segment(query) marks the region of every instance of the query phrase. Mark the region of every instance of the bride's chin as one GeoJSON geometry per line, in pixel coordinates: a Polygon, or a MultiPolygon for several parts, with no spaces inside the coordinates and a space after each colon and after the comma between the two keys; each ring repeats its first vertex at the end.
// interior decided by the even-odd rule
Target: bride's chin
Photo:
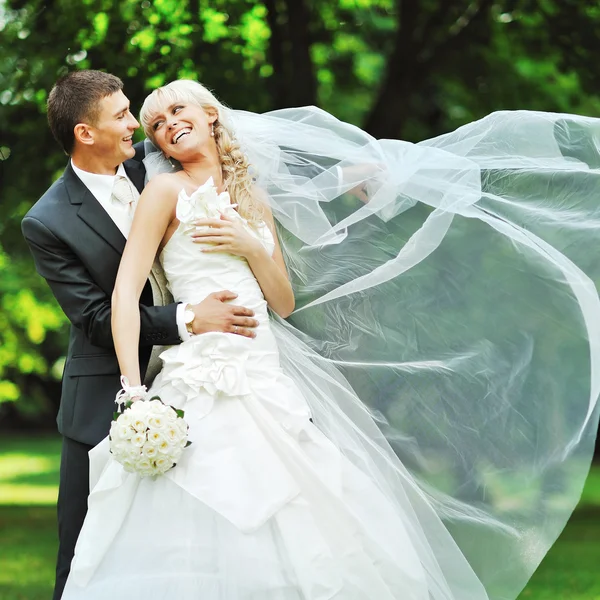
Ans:
{"type": "Polygon", "coordinates": [[[184,148],[180,149],[178,153],[171,153],[172,158],[173,158],[180,162],[179,163],[192,161],[203,155],[202,151],[198,145],[191,146],[190,144],[189,148],[184,148]]]}
{"type": "Polygon", "coordinates": [[[183,152],[176,155],[174,154],[171,155],[173,159],[177,160],[179,163],[183,163],[188,162],[192,159],[195,153],[191,152],[183,152]]]}

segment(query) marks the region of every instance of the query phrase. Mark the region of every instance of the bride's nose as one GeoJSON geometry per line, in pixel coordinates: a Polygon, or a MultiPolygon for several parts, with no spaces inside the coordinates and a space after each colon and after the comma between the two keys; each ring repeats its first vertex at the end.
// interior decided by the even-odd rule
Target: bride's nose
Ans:
{"type": "Polygon", "coordinates": [[[175,119],[173,119],[168,121],[168,128],[171,129],[176,125],[177,125],[177,120],[175,119]]]}

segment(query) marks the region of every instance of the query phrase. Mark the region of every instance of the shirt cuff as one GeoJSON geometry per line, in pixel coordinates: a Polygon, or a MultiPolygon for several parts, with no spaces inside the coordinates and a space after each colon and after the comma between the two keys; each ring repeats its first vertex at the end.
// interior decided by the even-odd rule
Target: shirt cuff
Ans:
{"type": "Polygon", "coordinates": [[[182,342],[189,340],[191,336],[187,329],[185,321],[185,314],[186,303],[179,303],[176,310],[176,320],[179,336],[182,342]]]}

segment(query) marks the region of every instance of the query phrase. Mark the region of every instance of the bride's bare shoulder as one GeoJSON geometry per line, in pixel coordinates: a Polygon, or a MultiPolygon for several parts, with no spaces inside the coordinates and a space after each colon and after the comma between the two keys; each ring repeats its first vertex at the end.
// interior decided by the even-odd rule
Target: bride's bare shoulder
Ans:
{"type": "Polygon", "coordinates": [[[183,187],[181,179],[177,174],[164,173],[155,175],[146,185],[142,194],[142,198],[146,198],[151,201],[169,202],[176,203],[179,193],[183,187]]]}

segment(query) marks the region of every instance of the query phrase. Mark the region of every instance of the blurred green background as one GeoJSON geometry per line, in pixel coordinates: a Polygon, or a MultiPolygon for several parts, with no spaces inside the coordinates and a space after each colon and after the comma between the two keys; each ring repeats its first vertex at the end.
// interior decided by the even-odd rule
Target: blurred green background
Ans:
{"type": "MultiPolygon", "coordinates": [[[[523,108],[600,116],[600,82],[596,66],[600,48],[600,5],[579,0],[121,0],[0,0],[0,558],[0,599],[49,598],[55,548],[54,508],[58,462],[58,441],[53,432],[67,337],[66,321],[44,282],[37,276],[20,231],[20,219],[64,168],[66,161],[46,126],[45,103],[49,89],[59,75],[76,68],[104,69],[121,77],[135,113],[150,89],[180,77],[200,79],[231,107],[259,111],[313,103],[379,137],[416,141],[443,133],[495,110],[523,108]]],[[[585,600],[600,599],[600,587],[594,574],[600,553],[600,473],[596,469],[589,481],[579,510],[522,598],[585,600]]]]}
{"type": "Polygon", "coordinates": [[[0,428],[53,428],[67,338],[66,321],[44,282],[37,276],[20,231],[20,219],[62,171],[67,161],[46,126],[45,105],[47,93],[58,76],[74,68],[102,68],[121,77],[135,113],[150,90],[177,77],[197,78],[216,91],[223,101],[234,108],[262,111],[290,106],[315,104],[379,137],[418,140],[437,135],[498,109],[524,108],[600,115],[600,81],[595,64],[600,50],[600,6],[573,0],[550,1],[432,0],[170,0],[140,1],[84,0],[0,0],[0,166],[1,172],[0,273],[0,428]]]}

